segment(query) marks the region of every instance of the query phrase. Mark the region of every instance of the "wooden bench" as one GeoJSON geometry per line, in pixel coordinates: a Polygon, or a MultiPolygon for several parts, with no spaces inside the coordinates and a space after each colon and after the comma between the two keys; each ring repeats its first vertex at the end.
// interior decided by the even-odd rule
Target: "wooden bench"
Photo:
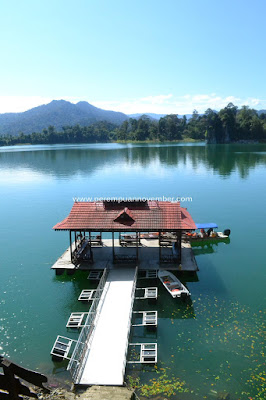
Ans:
{"type": "Polygon", "coordinates": [[[133,237],[131,238],[129,238],[123,237],[119,239],[119,242],[120,246],[126,246],[130,245],[134,246],[138,245],[139,247],[141,244],[139,237],[138,239],[133,237]]]}
{"type": "Polygon", "coordinates": [[[95,236],[91,236],[90,242],[91,246],[103,246],[102,236],[101,235],[97,235],[95,236]]]}

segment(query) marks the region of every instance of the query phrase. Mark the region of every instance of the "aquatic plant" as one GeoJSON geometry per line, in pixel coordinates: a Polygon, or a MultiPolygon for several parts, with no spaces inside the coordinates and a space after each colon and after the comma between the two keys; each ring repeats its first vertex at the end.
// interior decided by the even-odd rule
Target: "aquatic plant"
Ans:
{"type": "MultiPolygon", "coordinates": [[[[185,382],[176,377],[168,377],[166,373],[164,373],[157,379],[154,378],[149,380],[148,384],[140,384],[140,379],[138,378],[128,377],[128,382],[130,387],[138,390],[138,394],[141,396],[150,398],[151,396],[162,395],[169,397],[174,395],[178,393],[190,392],[189,388],[187,387],[185,382]]],[[[165,371],[164,367],[161,369],[165,371]]]]}
{"type": "Polygon", "coordinates": [[[163,306],[159,315],[164,319],[165,331],[161,331],[158,337],[159,355],[159,364],[153,369],[143,366],[135,386],[139,396],[145,398],[153,396],[159,396],[176,399],[180,398],[179,393],[187,393],[182,397],[190,399],[196,396],[200,398],[215,400],[222,396],[226,396],[236,400],[263,400],[266,389],[265,360],[265,315],[263,310],[254,311],[248,306],[232,300],[230,302],[216,296],[198,295],[191,305],[187,304],[173,309],[171,313],[163,306]],[[169,336],[168,346],[161,354],[160,341],[165,339],[166,332],[169,336]],[[189,386],[185,383],[190,377],[189,386]],[[176,369],[178,376],[173,374],[176,369]]]}

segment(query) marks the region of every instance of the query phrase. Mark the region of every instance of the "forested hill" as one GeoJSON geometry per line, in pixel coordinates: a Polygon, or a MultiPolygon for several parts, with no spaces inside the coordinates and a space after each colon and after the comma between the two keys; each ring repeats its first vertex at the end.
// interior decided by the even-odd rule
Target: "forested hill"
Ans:
{"type": "Polygon", "coordinates": [[[206,140],[208,144],[223,143],[227,143],[239,141],[266,141],[266,114],[263,110],[257,111],[246,106],[239,109],[231,103],[218,112],[208,108],[204,114],[200,114],[195,110],[188,120],[186,116],[180,117],[176,115],[167,115],[159,119],[159,121],[153,120],[149,120],[146,116],[142,116],[139,120],[131,119],[124,121],[120,127],[116,131],[116,137],[120,140],[152,140],[167,141],[187,139],[202,140],[206,140]]]}
{"type": "Polygon", "coordinates": [[[266,114],[264,110],[258,111],[251,109],[247,106],[243,106],[240,110],[230,102],[226,107],[222,109],[218,112],[208,109],[201,119],[205,120],[206,130],[205,136],[208,144],[215,143],[228,143],[238,141],[266,141],[266,114]]]}
{"type": "Polygon", "coordinates": [[[39,132],[51,125],[54,126],[57,131],[62,131],[62,126],[73,126],[77,124],[81,126],[88,126],[99,121],[105,121],[119,125],[128,118],[125,114],[118,112],[103,110],[92,105],[86,102],[81,102],[74,104],[64,100],[55,100],[48,104],[40,106],[21,113],[12,113],[0,114],[0,134],[4,135],[8,134],[13,135],[17,135],[22,132],[25,134],[30,134],[33,132],[39,132]]]}
{"type": "Polygon", "coordinates": [[[133,118],[126,119],[119,125],[105,121],[101,121],[85,126],[79,124],[73,125],[65,125],[59,131],[56,126],[50,125],[41,131],[34,132],[30,134],[21,133],[17,136],[5,135],[0,136],[0,145],[10,145],[27,143],[38,144],[73,143],[89,143],[115,141],[172,141],[188,139],[199,140],[206,140],[208,144],[227,143],[241,141],[261,141],[266,142],[266,112],[259,112],[246,106],[239,109],[231,103],[218,112],[210,109],[200,116],[197,111],[193,112],[192,116],[189,120],[184,116],[180,118],[176,114],[167,115],[159,119],[159,121],[150,118],[144,115],[137,119],[133,118]]]}

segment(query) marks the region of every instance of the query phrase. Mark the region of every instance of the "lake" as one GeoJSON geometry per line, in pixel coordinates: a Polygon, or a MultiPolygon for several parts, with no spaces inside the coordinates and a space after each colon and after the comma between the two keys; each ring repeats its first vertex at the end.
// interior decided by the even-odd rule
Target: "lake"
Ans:
{"type": "Polygon", "coordinates": [[[149,366],[128,366],[127,381],[143,387],[137,390],[140,398],[163,399],[167,398],[182,399],[216,399],[222,393],[230,393],[230,399],[262,399],[265,388],[265,290],[266,284],[265,263],[266,145],[208,145],[196,144],[112,144],[0,147],[1,229],[0,330],[0,353],[25,366],[47,374],[53,379],[69,384],[70,376],[65,370],[66,364],[52,363],[50,351],[57,334],[78,338],[76,333],[68,332],[65,326],[71,312],[86,310],[86,306],[78,304],[77,298],[82,289],[88,288],[87,274],[81,271],[73,276],[56,276],[50,268],[68,246],[68,233],[54,232],[52,227],[67,216],[76,197],[190,197],[193,201],[183,201],[180,206],[187,207],[195,222],[216,222],[221,230],[231,228],[230,243],[194,248],[199,270],[196,277],[184,278],[192,295],[190,303],[181,303],[171,298],[163,287],[159,287],[157,334],[147,334],[142,328],[134,329],[131,340],[136,341],[149,338],[158,342],[158,364],[156,368],[149,366]]]}

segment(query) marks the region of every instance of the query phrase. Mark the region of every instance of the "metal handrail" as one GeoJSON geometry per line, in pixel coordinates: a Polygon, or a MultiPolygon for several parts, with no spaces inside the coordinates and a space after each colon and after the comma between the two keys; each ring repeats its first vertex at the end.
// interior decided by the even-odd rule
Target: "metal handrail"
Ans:
{"type": "Polygon", "coordinates": [[[128,322],[128,331],[126,343],[124,358],[123,373],[123,377],[125,373],[127,359],[128,345],[130,333],[132,315],[134,302],[135,298],[135,294],[137,279],[138,271],[138,267],[136,267],[134,278],[134,280],[131,295],[131,305],[128,322]]]}
{"type": "Polygon", "coordinates": [[[67,368],[70,372],[74,383],[76,383],[77,379],[80,374],[80,370],[82,363],[81,361],[83,360],[89,346],[91,336],[95,326],[94,322],[97,315],[97,311],[98,307],[106,281],[107,277],[107,272],[106,268],[105,268],[95,293],[95,297],[93,301],[92,305],[89,311],[84,325],[79,336],[79,338],[76,344],[69,363],[67,368]]]}

